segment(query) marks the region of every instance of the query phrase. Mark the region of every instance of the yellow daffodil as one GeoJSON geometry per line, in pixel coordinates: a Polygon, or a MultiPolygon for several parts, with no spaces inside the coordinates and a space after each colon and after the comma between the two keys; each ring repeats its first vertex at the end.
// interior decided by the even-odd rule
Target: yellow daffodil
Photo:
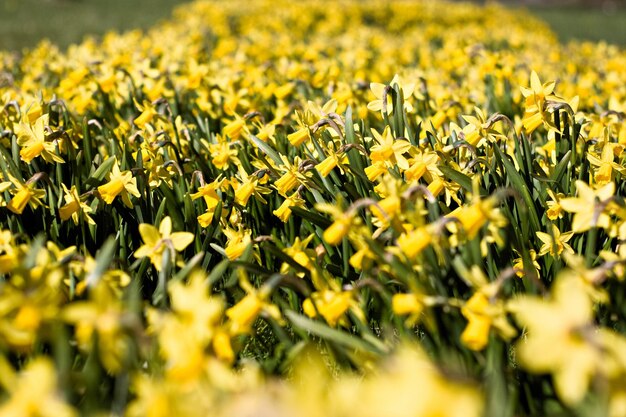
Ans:
{"type": "Polygon", "coordinates": [[[116,299],[114,294],[110,287],[102,282],[100,282],[91,288],[89,300],[76,302],[66,306],[62,313],[63,320],[75,326],[75,333],[80,349],[91,350],[95,339],[98,343],[98,352],[105,367],[109,372],[115,373],[122,372],[128,351],[128,341],[123,327],[128,321],[123,320],[126,313],[120,301],[116,299]],[[93,336],[94,332],[99,336],[96,340],[93,336]]]}
{"type": "Polygon", "coordinates": [[[224,138],[217,136],[216,139],[217,142],[209,145],[209,150],[211,158],[211,161],[217,169],[222,170],[228,167],[231,163],[236,161],[237,150],[233,148],[233,144],[229,142],[224,138]]]}
{"type": "MultiPolygon", "coordinates": [[[[313,261],[315,258],[315,252],[306,248],[314,237],[313,234],[302,240],[298,237],[296,237],[292,245],[284,249],[283,252],[297,263],[305,268],[310,270],[313,266],[313,261]]],[[[288,263],[283,263],[281,267],[281,272],[286,273],[290,267],[288,263]]]]}
{"type": "Polygon", "coordinates": [[[28,180],[25,184],[16,178],[10,176],[10,179],[15,188],[10,190],[14,196],[9,202],[6,207],[15,214],[21,215],[28,204],[33,208],[33,209],[43,204],[40,199],[44,197],[46,193],[44,189],[38,189],[34,188],[35,181],[28,180]]]}
{"type": "Polygon", "coordinates": [[[159,272],[163,266],[163,255],[166,250],[170,251],[173,260],[176,253],[184,250],[194,239],[194,234],[187,232],[176,232],[172,233],[172,226],[171,219],[168,215],[161,222],[158,230],[154,225],[143,223],[139,225],[139,232],[143,240],[144,244],[134,252],[134,257],[139,258],[147,257],[159,272]]]}
{"type": "Polygon", "coordinates": [[[406,322],[407,326],[414,326],[419,320],[426,306],[425,299],[423,295],[415,293],[399,293],[392,296],[392,310],[396,315],[407,316],[406,322]]]}
{"type": "Polygon", "coordinates": [[[314,293],[304,301],[302,306],[305,313],[310,317],[316,317],[319,313],[331,327],[335,327],[344,317],[349,308],[356,312],[358,316],[362,317],[362,313],[355,299],[353,291],[335,291],[331,289],[325,289],[314,293]]]}
{"type": "Polygon", "coordinates": [[[613,171],[619,172],[622,175],[626,173],[626,169],[614,161],[615,155],[615,149],[619,147],[623,147],[623,145],[614,144],[614,143],[607,142],[603,146],[599,157],[591,153],[587,153],[587,158],[592,166],[596,167],[594,178],[598,186],[602,186],[608,184],[613,178],[613,171]]]}
{"type": "Polygon", "coordinates": [[[77,225],[81,216],[88,224],[95,224],[94,220],[89,215],[92,211],[91,207],[81,201],[75,186],[72,186],[70,190],[62,183],[64,194],[65,205],[59,208],[59,214],[62,220],[66,221],[71,218],[73,222],[77,225]]]}
{"type": "Polygon", "coordinates": [[[280,219],[283,223],[287,222],[290,217],[292,213],[291,207],[304,207],[305,201],[300,197],[298,191],[287,197],[277,209],[273,211],[273,214],[280,219]]]}
{"type": "Polygon", "coordinates": [[[533,265],[531,266],[524,264],[523,257],[519,256],[513,260],[513,266],[515,273],[518,277],[522,278],[527,275],[527,272],[533,270],[530,268],[534,268],[535,272],[541,270],[541,267],[537,261],[537,252],[531,248],[528,252],[530,259],[533,265]]]}
{"type": "Polygon", "coordinates": [[[537,237],[542,241],[543,245],[539,251],[539,256],[542,256],[548,253],[553,256],[559,256],[564,251],[573,254],[574,250],[567,242],[572,238],[574,233],[572,232],[561,233],[554,223],[552,226],[552,235],[542,232],[536,232],[537,237]]]}
{"type": "Polygon", "coordinates": [[[245,290],[247,294],[238,302],[232,307],[225,311],[229,320],[230,332],[233,335],[248,333],[257,317],[262,313],[266,314],[279,322],[282,318],[279,309],[274,305],[266,301],[270,294],[269,288],[265,287],[258,290],[252,287],[244,274],[240,275],[240,287],[245,290]]]}
{"type": "Polygon", "coordinates": [[[10,379],[13,383],[5,387],[10,395],[0,407],[0,415],[7,416],[74,417],[79,415],[74,408],[65,401],[58,391],[57,380],[57,372],[52,362],[48,358],[40,357],[29,362],[22,372],[16,375],[4,366],[0,366],[5,373],[10,371],[11,375],[3,375],[2,380],[10,379]]]}
{"type": "Polygon", "coordinates": [[[211,183],[201,186],[196,193],[190,194],[193,201],[199,198],[203,198],[207,206],[206,212],[198,217],[197,220],[202,227],[208,227],[212,221],[217,207],[222,198],[217,194],[222,184],[222,180],[218,179],[217,179],[211,183]]]}
{"type": "Polygon", "coordinates": [[[21,147],[20,156],[23,161],[29,163],[36,157],[41,156],[46,162],[51,163],[55,162],[60,163],[65,162],[61,157],[57,155],[57,150],[54,142],[46,141],[45,129],[48,123],[48,115],[44,114],[37,119],[33,125],[22,122],[19,126],[17,133],[18,139],[17,143],[21,147]]]}
{"type": "Polygon", "coordinates": [[[461,335],[461,342],[469,348],[477,351],[482,350],[487,346],[491,328],[495,329],[501,337],[506,340],[510,339],[516,335],[516,331],[509,323],[505,314],[505,306],[503,302],[493,297],[492,291],[490,286],[484,286],[474,293],[461,309],[461,313],[469,321],[461,335]]]}
{"type": "Polygon", "coordinates": [[[141,196],[137,188],[137,180],[132,175],[130,171],[121,172],[116,160],[115,161],[109,174],[107,183],[98,187],[98,192],[100,196],[105,202],[107,204],[111,204],[119,194],[120,195],[123,203],[128,207],[132,209],[133,205],[130,199],[130,195],[137,197],[141,196]]]}
{"type": "Polygon", "coordinates": [[[311,137],[310,136],[309,130],[307,127],[303,127],[292,133],[288,135],[288,141],[294,146],[299,146],[311,137]]]}
{"type": "Polygon", "coordinates": [[[324,231],[322,237],[327,243],[333,246],[338,245],[349,232],[353,226],[360,224],[360,218],[352,211],[342,211],[339,207],[329,204],[317,204],[315,207],[317,210],[331,214],[335,221],[324,231]]]}
{"type": "Polygon", "coordinates": [[[154,118],[159,114],[154,104],[148,101],[144,101],[142,105],[135,101],[135,105],[142,113],[132,121],[138,128],[143,129],[145,128],[147,124],[152,122],[154,118]]]}
{"type": "Polygon", "coordinates": [[[434,231],[428,227],[419,227],[402,234],[398,237],[397,244],[399,248],[409,259],[413,259],[427,247],[431,244],[434,231]]]}
{"type": "Polygon", "coordinates": [[[526,328],[526,335],[516,344],[516,355],[521,366],[535,373],[552,373],[557,394],[566,404],[574,406],[586,393],[593,376],[603,372],[604,367],[609,364],[603,353],[603,331],[598,331],[593,322],[593,304],[581,281],[564,272],[557,279],[553,286],[550,299],[546,300],[531,296],[524,296],[510,302],[509,307],[520,324],[526,328]]]}
{"type": "Polygon", "coordinates": [[[382,135],[372,128],[372,133],[377,144],[370,148],[370,157],[373,162],[384,162],[397,165],[401,169],[405,170],[409,169],[409,164],[404,154],[408,152],[412,145],[408,141],[394,138],[388,125],[383,131],[382,135]]]}
{"type": "Polygon", "coordinates": [[[546,100],[556,98],[553,94],[556,83],[553,81],[542,84],[536,72],[532,70],[530,78],[530,88],[520,87],[525,100],[525,110],[524,117],[522,122],[527,133],[531,133],[536,129],[543,124],[556,129],[551,119],[551,115],[546,111],[546,100]]]}
{"type": "Polygon", "coordinates": [[[560,199],[559,203],[563,210],[571,213],[575,213],[572,223],[572,232],[577,233],[585,232],[593,227],[608,228],[610,224],[610,219],[607,213],[606,205],[612,197],[615,191],[615,183],[611,182],[596,190],[593,189],[581,180],[576,181],[577,197],[569,197],[560,199]]]}
{"type": "MultiPolygon", "coordinates": [[[[394,106],[392,94],[390,92],[385,95],[385,89],[388,88],[385,84],[375,83],[371,83],[370,86],[371,91],[376,98],[376,99],[368,103],[367,108],[372,111],[378,112],[379,111],[383,112],[385,109],[388,115],[393,113],[394,106]]],[[[413,93],[415,86],[414,84],[407,84],[403,83],[400,77],[396,74],[390,83],[390,87],[397,86],[402,93],[404,100],[403,105],[405,110],[409,113],[413,111],[413,107],[408,100],[409,100],[413,93]]]]}
{"type": "Polygon", "coordinates": [[[224,228],[223,233],[227,236],[228,240],[225,248],[225,252],[227,256],[230,260],[234,260],[240,257],[244,252],[248,246],[252,243],[251,232],[248,230],[240,228],[238,229],[224,228]]]}

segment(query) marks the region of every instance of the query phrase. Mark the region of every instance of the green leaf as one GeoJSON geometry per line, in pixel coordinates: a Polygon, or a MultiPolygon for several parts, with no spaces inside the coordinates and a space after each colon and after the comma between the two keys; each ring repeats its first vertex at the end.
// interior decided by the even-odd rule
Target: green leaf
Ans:
{"type": "Polygon", "coordinates": [[[213,285],[220,279],[221,279],[227,270],[231,263],[229,259],[224,259],[218,263],[211,271],[208,276],[207,279],[209,286],[213,285]]]}
{"type": "Polygon", "coordinates": [[[292,213],[324,229],[328,228],[332,223],[330,220],[314,212],[304,209],[300,207],[294,207],[291,207],[292,213]]]}
{"type": "Polygon", "coordinates": [[[492,148],[496,151],[496,155],[503,164],[509,179],[514,189],[520,193],[525,203],[525,207],[520,208],[520,212],[523,217],[523,212],[528,213],[530,218],[529,220],[534,232],[541,230],[539,220],[531,194],[525,182],[513,164],[497,145],[492,148]]]}
{"type": "Polygon", "coordinates": [[[386,353],[378,347],[355,336],[329,327],[321,322],[315,321],[292,311],[286,311],[285,315],[293,325],[298,327],[314,335],[322,338],[328,341],[336,343],[339,345],[361,351],[369,352],[377,354],[381,354],[386,353]]]}
{"type": "Polygon", "coordinates": [[[186,263],[184,267],[179,271],[176,274],[173,278],[173,280],[181,280],[188,276],[191,271],[201,262],[204,256],[204,252],[201,252],[192,257],[190,261],[186,263]]]}
{"type": "Polygon", "coordinates": [[[107,175],[111,170],[116,160],[114,157],[110,157],[102,163],[87,181],[87,185],[88,184],[96,186],[102,183],[107,175]]]}
{"type": "MultiPolygon", "coordinates": [[[[563,157],[556,166],[550,178],[553,181],[558,184],[559,184],[568,167],[572,155],[572,151],[570,149],[563,157]]],[[[567,189],[563,189],[564,193],[569,191],[567,189]]]]}
{"type": "Polygon", "coordinates": [[[117,248],[117,240],[112,236],[110,236],[98,252],[96,256],[96,266],[87,274],[86,282],[89,287],[94,287],[111,264],[117,248]]]}
{"type": "Polygon", "coordinates": [[[266,242],[261,246],[279,260],[288,264],[298,272],[303,273],[307,276],[311,275],[310,274],[309,270],[297,262],[273,244],[269,242],[266,242]]]}
{"type": "Polygon", "coordinates": [[[282,165],[283,163],[278,153],[270,146],[252,134],[248,135],[252,140],[262,152],[268,156],[277,164],[282,165]]]}
{"type": "Polygon", "coordinates": [[[464,189],[468,192],[473,192],[472,181],[470,177],[448,166],[444,165],[439,165],[438,167],[441,172],[449,179],[454,182],[458,184],[464,189]]]}

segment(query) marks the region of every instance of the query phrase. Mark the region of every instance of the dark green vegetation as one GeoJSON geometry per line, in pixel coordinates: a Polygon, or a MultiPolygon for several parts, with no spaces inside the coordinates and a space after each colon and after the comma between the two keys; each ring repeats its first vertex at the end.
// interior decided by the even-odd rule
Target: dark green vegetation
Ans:
{"type": "Polygon", "coordinates": [[[557,34],[562,41],[577,40],[606,41],[624,46],[626,46],[626,9],[607,10],[582,8],[532,8],[532,12],[539,17],[548,23],[557,34]]]}
{"type": "Polygon", "coordinates": [[[100,35],[109,30],[124,30],[134,28],[148,28],[159,20],[168,17],[175,6],[185,2],[182,0],[0,0],[0,49],[18,50],[25,47],[31,47],[43,38],[48,38],[54,43],[63,47],[80,40],[87,35],[100,35]]]}

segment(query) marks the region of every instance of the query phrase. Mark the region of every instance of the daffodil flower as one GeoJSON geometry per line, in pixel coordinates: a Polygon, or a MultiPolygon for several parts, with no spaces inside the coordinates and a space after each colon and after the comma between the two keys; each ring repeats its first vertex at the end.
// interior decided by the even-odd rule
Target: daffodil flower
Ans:
{"type": "Polygon", "coordinates": [[[263,198],[263,194],[267,194],[271,193],[271,189],[259,185],[259,177],[253,173],[254,174],[247,174],[244,169],[240,167],[238,177],[242,181],[240,182],[235,179],[231,179],[230,183],[235,191],[235,202],[243,206],[247,204],[248,200],[253,196],[262,204],[267,204],[267,201],[263,198]]]}
{"type": "Polygon", "coordinates": [[[548,253],[553,256],[559,256],[564,251],[573,254],[574,250],[567,242],[572,238],[574,233],[572,232],[561,233],[556,225],[552,223],[552,235],[542,232],[536,232],[537,237],[542,241],[543,245],[539,251],[539,256],[542,256],[548,253]]]}
{"type": "Polygon", "coordinates": [[[540,126],[544,124],[553,129],[557,130],[552,121],[550,115],[546,110],[546,100],[556,98],[553,94],[556,83],[553,81],[542,84],[536,72],[532,70],[530,78],[530,88],[520,87],[525,100],[525,111],[522,123],[527,133],[531,133],[540,126]]]}
{"type": "Polygon", "coordinates": [[[360,223],[360,219],[352,210],[345,212],[340,209],[340,208],[330,204],[318,204],[314,207],[319,211],[331,214],[335,220],[323,233],[322,238],[330,245],[335,246],[339,244],[342,240],[350,231],[353,226],[360,223]]]}
{"type": "Polygon", "coordinates": [[[618,147],[623,147],[623,145],[619,145],[614,143],[606,142],[602,148],[601,154],[599,158],[591,153],[587,153],[587,158],[591,165],[595,167],[594,179],[597,185],[602,186],[608,184],[613,179],[613,170],[623,175],[626,171],[620,164],[614,162],[615,154],[614,149],[618,147]]]}
{"type": "Polygon", "coordinates": [[[227,256],[230,260],[234,260],[240,257],[246,249],[252,242],[251,233],[249,230],[242,228],[235,229],[229,228],[224,228],[223,233],[227,236],[228,240],[225,248],[225,252],[227,256]]]}
{"type": "Polygon", "coordinates": [[[270,295],[270,287],[263,287],[257,291],[249,282],[246,276],[242,273],[239,284],[241,288],[246,291],[246,295],[233,306],[226,311],[226,315],[229,320],[229,328],[231,335],[245,334],[249,332],[253,323],[259,315],[263,313],[280,322],[281,318],[280,309],[266,300],[270,295]]]}
{"type": "Polygon", "coordinates": [[[160,271],[163,265],[163,255],[166,250],[170,250],[174,259],[176,253],[184,250],[194,239],[194,234],[187,232],[171,232],[172,228],[171,220],[168,215],[161,222],[158,229],[150,224],[143,223],[139,225],[139,231],[144,243],[133,255],[137,258],[148,257],[157,270],[160,271]]]}
{"type": "Polygon", "coordinates": [[[48,115],[44,114],[37,119],[33,125],[24,122],[20,123],[16,133],[18,137],[17,144],[21,147],[20,156],[23,161],[30,164],[33,159],[40,156],[48,163],[64,163],[64,160],[56,154],[56,148],[55,143],[46,140],[45,128],[48,123],[48,115]]]}
{"type": "MultiPolygon", "coordinates": [[[[389,115],[393,113],[394,105],[392,95],[388,93],[385,98],[385,88],[387,88],[386,84],[376,83],[371,83],[370,86],[371,91],[376,98],[376,99],[368,103],[367,108],[372,111],[385,111],[389,115]]],[[[395,85],[399,88],[402,93],[404,100],[403,105],[405,110],[410,113],[414,110],[408,99],[412,96],[415,84],[407,84],[403,83],[400,77],[396,74],[389,85],[393,87],[395,85]]]]}
{"type": "Polygon", "coordinates": [[[152,122],[154,118],[159,114],[154,104],[148,101],[144,101],[143,104],[139,104],[136,100],[134,103],[137,108],[141,111],[141,114],[132,121],[138,128],[143,129],[145,128],[147,124],[152,122]]]}
{"type": "Polygon", "coordinates": [[[95,224],[94,220],[89,215],[92,211],[91,207],[83,202],[81,200],[76,189],[76,186],[72,186],[69,191],[65,185],[66,184],[62,184],[64,195],[65,205],[59,208],[59,214],[62,220],[67,221],[70,217],[73,221],[77,226],[81,216],[88,224],[95,224]]]}
{"type": "Polygon", "coordinates": [[[551,190],[548,189],[547,192],[551,199],[551,200],[547,201],[548,210],[546,212],[547,218],[553,221],[563,217],[563,212],[562,208],[560,204],[560,200],[565,196],[561,193],[555,193],[551,190]]]}
{"type": "Polygon", "coordinates": [[[417,181],[426,174],[430,174],[425,178],[428,180],[433,177],[438,177],[442,175],[441,171],[438,169],[439,157],[435,152],[425,151],[424,152],[417,150],[409,161],[410,167],[403,172],[407,181],[417,181]]]}
{"type": "Polygon", "coordinates": [[[9,416],[69,417],[75,417],[79,415],[69,404],[64,401],[57,386],[58,375],[51,360],[40,356],[30,361],[20,373],[16,375],[10,367],[4,363],[4,358],[0,359],[0,367],[4,373],[3,382],[11,381],[12,383],[6,386],[10,394],[0,407],[0,415],[9,416]]]}
{"type": "Polygon", "coordinates": [[[487,345],[491,329],[495,329],[503,339],[508,340],[515,336],[517,332],[509,323],[506,317],[505,305],[503,301],[496,298],[494,293],[493,284],[480,287],[461,308],[461,313],[468,321],[467,325],[461,335],[461,342],[470,349],[478,351],[483,350],[487,345]]]}
{"type": "MultiPolygon", "coordinates": [[[[523,257],[519,256],[513,260],[513,266],[515,273],[518,277],[523,278],[526,274],[526,273],[531,267],[524,264],[523,257]]],[[[536,272],[542,269],[537,261],[537,254],[535,250],[531,249],[528,251],[530,259],[532,263],[532,268],[534,268],[536,272]]]]}
{"type": "Polygon", "coordinates": [[[123,318],[126,313],[120,301],[116,298],[111,288],[101,281],[90,290],[90,300],[75,302],[66,306],[62,313],[62,318],[67,322],[75,326],[76,338],[81,349],[90,350],[95,339],[98,343],[98,352],[105,367],[109,372],[118,373],[123,369],[125,357],[128,347],[128,343],[125,332],[123,318]],[[96,340],[93,336],[94,332],[99,336],[96,340]]]}
{"type": "Polygon", "coordinates": [[[403,170],[409,169],[409,164],[404,155],[406,153],[410,150],[412,146],[408,141],[401,139],[395,139],[389,126],[386,126],[381,136],[374,128],[371,131],[377,144],[370,148],[370,157],[373,162],[384,162],[396,165],[403,170]]]}
{"type": "Polygon", "coordinates": [[[406,320],[406,325],[410,327],[414,326],[419,320],[420,317],[426,306],[425,298],[422,294],[412,293],[399,293],[392,296],[392,310],[394,314],[401,316],[409,316],[406,320]]]}
{"type": "MultiPolygon", "coordinates": [[[[310,243],[314,236],[313,233],[306,238],[302,240],[298,237],[296,237],[292,245],[282,250],[284,253],[300,265],[309,270],[313,267],[313,259],[315,259],[315,252],[310,249],[306,249],[307,245],[310,243]]],[[[283,263],[281,266],[281,273],[286,273],[292,267],[287,263],[283,263]]]]}
{"type": "Polygon", "coordinates": [[[343,321],[345,313],[349,310],[354,311],[358,318],[363,318],[363,314],[356,299],[353,291],[338,291],[328,288],[313,293],[310,297],[304,300],[302,307],[306,315],[310,317],[316,317],[319,313],[331,327],[335,327],[339,323],[343,321]]]}
{"type": "Polygon", "coordinates": [[[284,223],[288,221],[291,216],[292,212],[291,207],[304,207],[305,201],[300,197],[297,191],[290,196],[286,197],[282,204],[276,209],[272,213],[277,217],[284,223]]]}
{"type": "Polygon", "coordinates": [[[571,406],[579,402],[585,395],[594,376],[606,372],[606,368],[611,362],[606,356],[606,343],[609,332],[604,329],[599,329],[594,325],[593,312],[593,303],[582,282],[567,271],[560,274],[553,285],[550,299],[545,300],[534,296],[522,296],[510,302],[509,307],[516,319],[526,330],[526,335],[516,344],[516,355],[522,367],[534,373],[548,373],[552,374],[557,394],[562,401],[571,406]]]}
{"type": "Polygon", "coordinates": [[[237,117],[236,119],[230,122],[225,125],[222,131],[223,135],[231,140],[236,140],[241,134],[245,127],[245,121],[242,117],[237,117]]]}
{"type": "Polygon", "coordinates": [[[44,197],[46,192],[42,189],[38,189],[34,188],[35,181],[28,180],[25,184],[16,178],[9,175],[9,179],[10,179],[15,188],[9,191],[14,195],[7,205],[7,208],[14,213],[20,215],[22,214],[27,205],[30,205],[33,209],[44,203],[40,199],[44,197]]]}
{"type": "Polygon", "coordinates": [[[131,171],[127,171],[121,172],[117,160],[113,165],[111,171],[108,176],[109,181],[105,184],[98,187],[99,194],[106,204],[111,204],[118,195],[120,195],[123,203],[128,207],[132,209],[133,205],[129,196],[130,195],[137,197],[141,196],[137,188],[137,180],[132,175],[131,171]]]}
{"type": "Polygon", "coordinates": [[[572,232],[577,233],[585,232],[593,227],[608,228],[610,225],[610,218],[604,206],[612,198],[615,191],[615,183],[611,182],[596,190],[593,189],[583,181],[577,180],[576,185],[578,196],[572,197],[562,198],[559,203],[563,210],[574,213],[574,217],[572,223],[572,232]]]}
{"type": "Polygon", "coordinates": [[[232,162],[236,161],[237,150],[232,147],[233,144],[225,139],[217,135],[216,138],[217,142],[209,144],[209,150],[211,157],[211,161],[217,169],[222,170],[228,167],[232,162]]]}
{"type": "Polygon", "coordinates": [[[221,200],[221,196],[217,193],[222,185],[222,180],[218,178],[214,181],[208,184],[201,186],[196,193],[189,194],[193,201],[199,198],[203,198],[207,206],[206,212],[197,217],[198,223],[203,227],[208,227],[212,222],[217,206],[221,200]]]}
{"type": "Polygon", "coordinates": [[[397,240],[397,244],[401,252],[411,260],[412,260],[427,247],[432,242],[434,230],[427,226],[422,226],[401,234],[397,240]]]}
{"type": "Polygon", "coordinates": [[[285,172],[279,179],[274,182],[274,186],[281,195],[285,196],[298,185],[304,185],[307,177],[300,170],[301,158],[296,157],[293,164],[289,162],[288,158],[284,155],[280,155],[284,166],[280,168],[285,172]]]}
{"type": "Polygon", "coordinates": [[[288,135],[288,141],[294,146],[299,146],[303,143],[310,138],[310,135],[308,127],[303,127],[288,135]]]}

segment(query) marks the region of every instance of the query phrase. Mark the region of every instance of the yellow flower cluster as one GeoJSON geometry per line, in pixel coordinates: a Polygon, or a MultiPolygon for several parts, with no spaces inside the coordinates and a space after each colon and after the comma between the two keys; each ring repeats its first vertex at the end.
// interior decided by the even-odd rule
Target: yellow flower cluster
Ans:
{"type": "Polygon", "coordinates": [[[87,415],[170,416],[270,414],[274,415],[445,416],[565,414],[579,408],[595,415],[626,416],[626,245],[625,162],[626,158],[626,51],[612,45],[585,43],[560,44],[546,26],[527,14],[498,6],[413,0],[221,1],[190,2],[147,32],[112,33],[60,50],[47,41],[20,55],[0,53],[0,415],[87,415]]]}

